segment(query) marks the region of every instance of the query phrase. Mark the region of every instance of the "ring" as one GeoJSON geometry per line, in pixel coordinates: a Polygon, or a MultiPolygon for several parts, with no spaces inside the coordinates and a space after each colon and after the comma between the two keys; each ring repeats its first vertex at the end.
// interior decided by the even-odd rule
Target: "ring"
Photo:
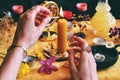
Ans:
{"type": "Polygon", "coordinates": [[[92,50],[90,46],[87,47],[82,49],[82,51],[85,51],[89,53],[93,51],[92,50]]]}

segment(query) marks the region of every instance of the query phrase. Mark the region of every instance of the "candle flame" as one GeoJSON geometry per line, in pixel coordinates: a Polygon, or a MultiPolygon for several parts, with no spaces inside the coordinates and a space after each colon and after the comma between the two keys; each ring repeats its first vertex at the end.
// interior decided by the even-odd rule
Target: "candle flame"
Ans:
{"type": "Polygon", "coordinates": [[[108,0],[106,0],[107,5],[108,4],[108,0]]]}
{"type": "Polygon", "coordinates": [[[63,17],[63,9],[64,8],[60,7],[60,17],[63,17]]]}

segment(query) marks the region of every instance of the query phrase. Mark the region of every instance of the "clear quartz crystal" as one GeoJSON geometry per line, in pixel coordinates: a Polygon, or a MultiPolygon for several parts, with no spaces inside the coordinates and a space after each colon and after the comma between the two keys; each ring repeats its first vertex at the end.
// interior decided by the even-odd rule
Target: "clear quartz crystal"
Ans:
{"type": "Polygon", "coordinates": [[[94,29],[94,33],[98,36],[103,37],[103,38],[108,37],[109,32],[110,28],[112,28],[116,26],[116,21],[114,17],[111,13],[110,11],[111,9],[110,4],[109,6],[108,2],[106,2],[102,0],[103,1],[99,1],[95,9],[96,9],[96,13],[94,15],[91,20],[91,24],[94,29]]]}

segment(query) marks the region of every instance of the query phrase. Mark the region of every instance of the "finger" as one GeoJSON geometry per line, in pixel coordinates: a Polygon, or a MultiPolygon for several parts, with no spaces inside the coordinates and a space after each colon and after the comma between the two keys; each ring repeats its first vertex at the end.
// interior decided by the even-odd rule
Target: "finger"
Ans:
{"type": "Polygon", "coordinates": [[[70,46],[80,46],[79,42],[78,41],[74,41],[70,43],[70,46]]]}
{"type": "MultiPolygon", "coordinates": [[[[38,5],[34,6],[26,11],[24,14],[29,13],[30,13],[30,14],[35,12],[35,14],[40,11],[40,7],[41,6],[38,5]]],[[[33,16],[33,15],[32,14],[32,16],[33,16]]]]}
{"type": "Polygon", "coordinates": [[[50,10],[42,6],[35,6],[34,9],[37,13],[35,17],[36,19],[34,20],[38,22],[35,22],[35,26],[40,27],[40,26],[44,26],[50,21],[50,17],[49,17],[51,13],[50,10]],[[39,8],[39,9],[38,10],[38,8],[39,8]],[[42,23],[43,23],[43,24],[42,25],[42,23]],[[37,25],[36,26],[36,24],[37,24],[37,25]]]}
{"type": "Polygon", "coordinates": [[[81,47],[84,48],[88,47],[88,43],[83,39],[79,37],[74,36],[73,38],[77,41],[78,41],[81,47]]]}
{"type": "Polygon", "coordinates": [[[31,8],[33,9],[30,9],[29,13],[35,18],[37,14],[37,12],[38,14],[41,9],[41,6],[37,5],[33,7],[31,8]]]}
{"type": "Polygon", "coordinates": [[[40,21],[41,21],[49,15],[43,14],[45,13],[40,12],[39,14],[38,12],[35,18],[36,19],[40,21]]]}
{"type": "Polygon", "coordinates": [[[86,52],[83,53],[82,51],[80,54],[80,60],[79,58],[80,64],[83,64],[83,66],[88,65],[88,58],[89,54],[86,52]]]}
{"type": "Polygon", "coordinates": [[[71,49],[68,50],[69,54],[69,60],[70,70],[73,76],[75,77],[76,72],[77,74],[77,69],[75,63],[75,58],[74,51],[71,49]]]}
{"type": "Polygon", "coordinates": [[[41,13],[40,15],[37,14],[35,18],[36,22],[35,20],[35,26],[39,26],[43,21],[44,23],[44,19],[50,15],[46,15],[41,13]],[[38,23],[38,24],[37,25],[37,23],[38,23]]]}
{"type": "Polygon", "coordinates": [[[48,15],[46,18],[44,18],[40,24],[40,26],[39,24],[36,28],[40,30],[39,32],[42,32],[43,30],[49,22],[51,19],[48,15]]]}
{"type": "Polygon", "coordinates": [[[53,13],[48,9],[42,6],[40,6],[40,12],[42,12],[47,15],[49,15],[53,13]]]}
{"type": "Polygon", "coordinates": [[[97,80],[97,68],[94,57],[93,57],[92,53],[90,54],[89,55],[89,63],[91,75],[91,79],[93,79],[97,80]]]}
{"type": "Polygon", "coordinates": [[[38,11],[40,12],[36,15],[51,15],[51,12],[43,11],[38,11]]]}
{"type": "Polygon", "coordinates": [[[41,16],[46,15],[50,15],[51,14],[50,10],[42,6],[38,5],[37,5],[33,7],[29,10],[28,9],[27,14],[29,12],[35,19],[35,16],[39,13],[46,13],[41,16]]]}
{"type": "Polygon", "coordinates": [[[38,14],[37,12],[36,18],[39,17],[37,18],[41,17],[45,17],[44,18],[48,16],[48,15],[41,12],[39,12],[38,14]]]}
{"type": "Polygon", "coordinates": [[[78,41],[80,43],[86,45],[84,46],[88,46],[87,42],[83,39],[79,37],[73,36],[74,40],[78,41]]]}
{"type": "Polygon", "coordinates": [[[39,16],[38,15],[34,18],[40,21],[40,22],[47,16],[41,16],[43,15],[39,16]]]}
{"type": "MultiPolygon", "coordinates": [[[[90,70],[89,66],[88,62],[89,64],[88,60],[88,56],[89,56],[87,52],[83,52],[85,53],[81,53],[80,56],[79,63],[78,67],[80,75],[86,77],[86,78],[89,77],[90,79],[90,70]]],[[[90,80],[92,80],[91,78],[90,80]]]]}
{"type": "Polygon", "coordinates": [[[92,63],[95,63],[95,59],[91,51],[89,54],[88,52],[89,57],[89,61],[92,63]]]}
{"type": "MultiPolygon", "coordinates": [[[[40,6],[38,5],[36,6],[35,6],[32,8],[23,13],[23,14],[20,16],[24,18],[25,17],[29,20],[27,21],[31,20],[34,20],[36,16],[36,15],[40,10],[40,6]]],[[[32,21],[32,23],[33,25],[35,21],[32,21]]]]}
{"type": "Polygon", "coordinates": [[[71,48],[76,52],[81,52],[83,50],[79,47],[75,47],[77,46],[71,48]]]}
{"type": "Polygon", "coordinates": [[[84,42],[84,39],[83,39],[79,37],[73,36],[73,39],[80,42],[84,42]]]}

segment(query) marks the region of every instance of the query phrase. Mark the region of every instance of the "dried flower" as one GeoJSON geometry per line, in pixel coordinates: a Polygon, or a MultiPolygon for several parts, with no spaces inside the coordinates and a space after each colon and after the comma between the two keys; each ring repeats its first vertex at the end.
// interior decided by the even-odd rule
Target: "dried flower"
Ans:
{"type": "Polygon", "coordinates": [[[57,58],[53,56],[52,58],[51,56],[51,59],[44,60],[40,60],[39,63],[43,66],[41,66],[38,71],[39,73],[46,72],[44,73],[49,74],[53,71],[58,71],[58,68],[56,66],[52,65],[53,61],[54,63],[57,58]]]}
{"type": "Polygon", "coordinates": [[[30,73],[30,68],[28,64],[26,63],[22,63],[19,69],[17,77],[21,77],[26,75],[30,73]]]}
{"type": "Polygon", "coordinates": [[[116,28],[110,28],[109,32],[109,36],[110,38],[115,37],[115,41],[116,40],[120,39],[119,36],[120,38],[120,27],[118,26],[114,27],[116,28]]]}

